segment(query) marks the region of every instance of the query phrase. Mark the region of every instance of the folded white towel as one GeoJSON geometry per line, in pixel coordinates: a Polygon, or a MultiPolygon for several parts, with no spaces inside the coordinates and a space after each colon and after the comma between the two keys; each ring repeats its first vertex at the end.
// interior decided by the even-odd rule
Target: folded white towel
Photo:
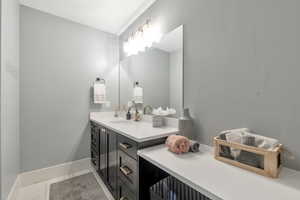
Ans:
{"type": "Polygon", "coordinates": [[[161,116],[175,115],[176,114],[176,110],[172,108],[168,108],[165,110],[161,107],[158,108],[153,110],[152,114],[154,115],[161,116]]]}
{"type": "Polygon", "coordinates": [[[94,83],[94,102],[95,104],[99,104],[106,103],[106,87],[104,83],[94,83]]]}
{"type": "Polygon", "coordinates": [[[133,98],[136,104],[137,103],[143,103],[143,88],[138,86],[135,86],[133,90],[133,98]]]}
{"type": "MultiPolygon", "coordinates": [[[[251,136],[255,138],[255,146],[261,148],[268,149],[266,150],[271,150],[278,146],[279,145],[279,141],[276,139],[271,138],[267,137],[252,133],[251,132],[249,129],[245,128],[240,128],[242,129],[234,129],[221,132],[221,134],[225,134],[226,136],[226,141],[231,142],[233,142],[241,144],[245,144],[246,142],[247,136],[251,136]]],[[[235,158],[237,158],[240,154],[241,150],[233,148],[231,148],[231,155],[235,158]]]]}
{"type": "Polygon", "coordinates": [[[263,148],[268,150],[272,150],[273,149],[279,145],[279,141],[276,139],[271,138],[255,134],[251,133],[245,133],[248,135],[255,137],[255,146],[260,147],[258,148],[263,148]]]}
{"type": "MultiPolygon", "coordinates": [[[[242,132],[240,131],[232,131],[227,133],[226,134],[226,141],[230,142],[234,142],[237,143],[242,144],[242,132]]],[[[240,155],[241,151],[240,149],[231,148],[231,155],[235,158],[236,158],[240,155]]]]}

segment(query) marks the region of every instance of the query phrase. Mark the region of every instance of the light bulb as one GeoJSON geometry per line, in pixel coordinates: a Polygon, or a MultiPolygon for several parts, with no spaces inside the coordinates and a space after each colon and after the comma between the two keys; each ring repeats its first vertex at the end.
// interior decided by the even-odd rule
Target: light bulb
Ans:
{"type": "Polygon", "coordinates": [[[136,42],[138,51],[144,51],[145,49],[145,44],[142,30],[141,30],[139,31],[138,31],[136,39],[136,42]]]}
{"type": "Polygon", "coordinates": [[[135,41],[134,36],[132,36],[130,37],[128,43],[129,41],[129,50],[128,53],[129,51],[129,56],[132,55],[136,54],[135,53],[135,41]]]}
{"type": "Polygon", "coordinates": [[[137,44],[135,36],[132,38],[131,45],[131,54],[134,55],[138,53],[137,44]]]}
{"type": "Polygon", "coordinates": [[[153,42],[159,43],[162,37],[162,34],[158,26],[153,26],[152,29],[153,38],[153,42]]]}
{"type": "Polygon", "coordinates": [[[129,43],[128,42],[124,42],[123,45],[124,52],[127,53],[129,52],[129,43]]]}
{"type": "Polygon", "coordinates": [[[151,48],[150,47],[152,46],[153,40],[152,41],[151,27],[150,23],[146,23],[148,24],[144,25],[143,30],[144,35],[143,40],[144,38],[144,43],[145,47],[151,48]]]}

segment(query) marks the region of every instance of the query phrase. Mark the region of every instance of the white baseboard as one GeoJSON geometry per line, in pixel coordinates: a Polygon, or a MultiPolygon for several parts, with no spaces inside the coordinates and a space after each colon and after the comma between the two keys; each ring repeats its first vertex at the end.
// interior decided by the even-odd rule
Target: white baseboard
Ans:
{"type": "Polygon", "coordinates": [[[20,175],[18,175],[13,185],[7,198],[7,200],[17,200],[18,192],[21,186],[20,175]]]}
{"type": "Polygon", "coordinates": [[[54,166],[49,167],[31,171],[22,173],[19,176],[20,186],[23,187],[42,182],[59,177],[63,177],[63,176],[75,174],[81,171],[88,170],[90,170],[92,167],[90,163],[90,158],[86,158],[79,160],[75,161],[61,164],[54,166]]]}

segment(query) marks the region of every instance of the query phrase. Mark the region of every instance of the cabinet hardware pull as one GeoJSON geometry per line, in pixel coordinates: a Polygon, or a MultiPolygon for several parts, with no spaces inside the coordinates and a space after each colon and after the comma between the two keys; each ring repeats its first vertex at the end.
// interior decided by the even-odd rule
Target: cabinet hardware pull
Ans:
{"type": "Polygon", "coordinates": [[[132,172],[132,171],[129,167],[125,166],[121,166],[120,169],[123,174],[127,176],[131,174],[132,172]]]}
{"type": "Polygon", "coordinates": [[[125,149],[128,149],[132,147],[130,144],[124,143],[119,143],[119,146],[125,149]]]}
{"type": "Polygon", "coordinates": [[[120,200],[128,200],[128,198],[126,197],[121,197],[120,200]]]}

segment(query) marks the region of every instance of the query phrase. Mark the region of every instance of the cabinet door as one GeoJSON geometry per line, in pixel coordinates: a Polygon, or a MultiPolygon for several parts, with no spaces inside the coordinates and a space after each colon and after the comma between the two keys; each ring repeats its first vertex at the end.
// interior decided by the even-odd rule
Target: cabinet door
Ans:
{"type": "Polygon", "coordinates": [[[93,166],[98,173],[99,169],[99,128],[96,126],[92,124],[91,129],[91,147],[90,145],[91,151],[91,161],[93,166]]]}
{"type": "Polygon", "coordinates": [[[114,132],[109,130],[108,135],[108,182],[109,188],[111,192],[116,199],[117,196],[117,169],[118,165],[117,158],[117,136],[114,132]]]}
{"type": "Polygon", "coordinates": [[[107,148],[108,143],[107,130],[105,128],[101,127],[100,130],[100,148],[99,152],[100,156],[99,167],[99,175],[102,177],[103,181],[107,181],[107,165],[108,167],[107,160],[107,148]]]}
{"type": "Polygon", "coordinates": [[[98,126],[92,126],[91,131],[91,151],[96,152],[94,153],[99,153],[99,134],[100,130],[98,126]]]}

